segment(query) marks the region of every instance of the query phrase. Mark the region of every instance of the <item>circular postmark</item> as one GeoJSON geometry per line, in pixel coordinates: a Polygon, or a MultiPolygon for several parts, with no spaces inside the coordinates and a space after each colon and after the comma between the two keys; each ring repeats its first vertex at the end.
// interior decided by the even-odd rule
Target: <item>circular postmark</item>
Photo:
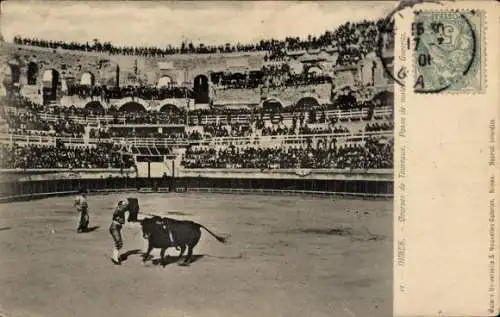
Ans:
{"type": "Polygon", "coordinates": [[[415,16],[415,22],[412,30],[415,47],[413,60],[415,81],[413,91],[423,93],[435,93],[450,89],[456,90],[468,85],[467,77],[470,72],[475,72],[475,61],[477,53],[477,46],[476,31],[464,13],[450,11],[416,11],[415,16]]]}
{"type": "Polygon", "coordinates": [[[402,69],[395,71],[394,68],[394,59],[395,55],[394,51],[395,39],[394,20],[393,18],[394,12],[393,12],[379,23],[378,27],[379,31],[378,41],[377,42],[376,53],[381,63],[384,70],[389,77],[395,82],[402,86],[404,86],[403,80],[406,76],[406,71],[402,69]]]}
{"type": "MultiPolygon", "coordinates": [[[[382,20],[378,24],[378,36],[376,49],[376,53],[382,65],[384,70],[388,77],[401,86],[405,86],[404,81],[407,76],[407,69],[403,66],[396,68],[395,63],[395,57],[404,61],[405,56],[396,56],[395,39],[396,34],[395,29],[395,18],[398,14],[402,19],[407,16],[402,12],[409,8],[415,11],[415,6],[427,3],[443,5],[442,0],[400,0],[397,6],[382,20]]],[[[416,38],[406,38],[410,35],[401,38],[402,41],[408,45],[408,50],[415,44],[410,45],[416,38]]],[[[412,21],[413,31],[416,23],[412,21]]],[[[403,55],[403,52],[398,53],[403,55]]]]}

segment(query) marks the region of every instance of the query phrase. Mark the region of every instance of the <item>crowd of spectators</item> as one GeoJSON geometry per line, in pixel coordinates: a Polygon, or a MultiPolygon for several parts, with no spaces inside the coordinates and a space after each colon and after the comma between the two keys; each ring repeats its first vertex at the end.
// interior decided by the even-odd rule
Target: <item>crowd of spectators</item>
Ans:
{"type": "Polygon", "coordinates": [[[182,140],[188,138],[188,134],[183,131],[173,131],[169,129],[159,132],[157,128],[149,127],[137,127],[133,129],[127,128],[113,127],[107,128],[91,129],[89,134],[90,138],[104,139],[115,138],[141,138],[160,139],[162,140],[167,139],[171,139],[182,140]]]}
{"type": "Polygon", "coordinates": [[[176,54],[205,54],[224,53],[247,52],[257,52],[262,51],[271,52],[285,47],[285,42],[276,40],[262,40],[258,43],[254,44],[242,44],[232,45],[228,43],[224,45],[205,45],[201,43],[197,45],[190,43],[183,42],[180,46],[176,46],[168,45],[164,48],[149,46],[136,47],[132,46],[116,46],[109,42],[100,42],[97,38],[92,42],[80,43],[76,42],[54,41],[39,39],[24,38],[19,36],[14,36],[14,43],[20,45],[28,45],[54,49],[61,48],[63,49],[90,52],[105,53],[112,55],[121,55],[144,56],[163,57],[176,54]]]}
{"type": "Polygon", "coordinates": [[[295,134],[295,132],[294,127],[291,127],[279,125],[276,127],[265,127],[261,130],[262,136],[269,136],[286,135],[290,135],[295,134]]]}
{"type": "Polygon", "coordinates": [[[85,132],[85,127],[81,124],[68,119],[62,118],[50,122],[41,118],[37,112],[27,111],[29,112],[17,113],[8,112],[3,116],[8,125],[10,134],[33,135],[50,135],[60,137],[82,137],[85,132]]]}
{"type": "Polygon", "coordinates": [[[376,169],[393,167],[393,142],[383,142],[377,138],[367,139],[364,144],[350,144],[332,148],[294,147],[270,147],[266,148],[250,147],[241,148],[232,146],[225,149],[203,148],[188,148],[181,164],[186,168],[251,168],[268,169],[291,168],[328,168],[351,169],[376,169]]]}
{"type": "Polygon", "coordinates": [[[335,126],[337,125],[324,127],[319,126],[312,128],[307,125],[303,125],[305,126],[299,128],[299,134],[309,135],[312,134],[322,134],[343,133],[349,133],[349,129],[343,126],[335,126]]]}
{"type": "Polygon", "coordinates": [[[383,143],[379,140],[375,138],[369,138],[363,146],[348,144],[339,147],[337,151],[337,161],[335,167],[344,169],[346,168],[377,169],[382,169],[393,168],[393,143],[392,139],[389,143],[383,143]]]}
{"type": "MultiPolygon", "coordinates": [[[[20,107],[3,108],[2,116],[6,121],[12,134],[18,134],[51,135],[69,137],[82,137],[85,132],[85,128],[93,117],[93,124],[99,122],[99,127],[91,126],[90,138],[121,137],[167,137],[172,133],[168,132],[158,133],[158,127],[131,128],[123,125],[142,124],[146,125],[169,124],[178,125],[203,126],[205,135],[201,137],[237,137],[248,136],[260,130],[262,135],[320,134],[333,133],[346,133],[350,131],[346,128],[338,126],[338,118],[326,115],[325,108],[304,109],[300,111],[289,113],[287,118],[291,118],[291,125],[284,125],[284,116],[289,109],[276,109],[272,114],[265,109],[245,109],[218,108],[199,110],[194,110],[189,112],[176,108],[165,111],[122,111],[113,106],[105,110],[101,108],[44,107],[26,100],[20,107]],[[114,131],[106,129],[110,124],[115,127],[114,131]],[[214,116],[219,116],[214,123],[214,116]],[[212,121],[207,121],[209,115],[212,121]]],[[[369,123],[366,127],[366,132],[392,130],[392,123],[369,123]]]]}
{"type": "Polygon", "coordinates": [[[112,124],[186,124],[186,112],[181,109],[167,109],[167,111],[126,111],[118,110],[114,105],[107,109],[98,107],[82,108],[78,108],[74,106],[66,107],[48,107],[34,103],[26,99],[22,99],[13,104],[9,103],[4,103],[12,107],[0,107],[0,116],[8,122],[10,128],[20,133],[25,134],[31,130],[44,131],[53,131],[51,133],[57,136],[66,136],[81,137],[84,132],[84,127],[90,118],[99,119],[100,123],[104,125],[107,123],[112,124]]]}
{"type": "Polygon", "coordinates": [[[369,53],[375,51],[378,39],[379,30],[382,23],[382,19],[376,22],[370,21],[366,21],[355,23],[348,22],[340,26],[333,32],[332,37],[334,39],[335,45],[334,45],[338,50],[339,56],[337,63],[341,65],[353,65],[357,63],[369,53]]]}
{"type": "Polygon", "coordinates": [[[321,74],[304,72],[300,73],[293,73],[289,65],[285,63],[284,64],[274,65],[267,65],[263,66],[262,70],[263,76],[262,80],[263,80],[262,86],[270,88],[289,87],[295,87],[317,85],[331,83],[332,80],[330,76],[321,74]]]}
{"type": "Polygon", "coordinates": [[[210,79],[212,84],[216,87],[220,89],[255,89],[261,86],[263,82],[264,74],[260,71],[250,71],[247,73],[241,73],[219,72],[215,72],[210,75],[210,79]]]}
{"type": "Polygon", "coordinates": [[[23,146],[2,144],[0,147],[0,166],[4,169],[11,169],[16,168],[27,169],[70,168],[74,169],[79,168],[130,168],[133,164],[133,158],[128,155],[121,154],[116,146],[109,144],[101,143],[94,148],[82,147],[68,148],[61,144],[53,145],[27,145],[23,146]]]}
{"type": "Polygon", "coordinates": [[[131,124],[184,124],[186,113],[180,110],[175,112],[155,111],[140,111],[136,112],[116,111],[111,112],[113,119],[111,123],[116,124],[122,123],[131,124]]]}
{"type": "Polygon", "coordinates": [[[314,72],[293,73],[288,64],[284,63],[279,65],[264,65],[261,70],[255,71],[231,73],[232,72],[217,72],[211,74],[210,79],[216,89],[257,89],[270,88],[272,89],[286,87],[299,87],[326,84],[332,82],[332,78],[327,75],[314,73],[314,72]]]}
{"type": "Polygon", "coordinates": [[[114,55],[126,55],[162,57],[175,54],[196,54],[219,53],[250,52],[266,52],[268,60],[282,60],[287,58],[287,52],[325,49],[338,51],[339,55],[338,64],[345,65],[350,65],[357,62],[369,53],[375,51],[380,30],[383,20],[365,21],[357,23],[348,22],[341,25],[332,31],[327,31],[319,36],[309,36],[303,40],[298,37],[287,37],[282,40],[271,39],[252,44],[239,44],[211,45],[187,43],[183,42],[180,46],[168,45],[164,48],[154,47],[115,46],[110,42],[102,42],[95,38],[93,42],[82,43],[25,38],[18,36],[14,36],[14,43],[20,45],[28,45],[54,49],[60,48],[70,50],[104,53],[114,55]]]}
{"type": "Polygon", "coordinates": [[[186,98],[193,99],[193,91],[185,87],[170,86],[172,87],[164,86],[160,87],[143,85],[135,86],[124,86],[118,87],[114,86],[110,87],[93,85],[95,86],[75,84],[70,86],[69,84],[67,94],[70,96],[76,95],[81,98],[94,97],[99,97],[108,102],[112,99],[120,99],[128,97],[145,99],[146,100],[163,100],[169,98],[174,98],[179,99],[186,98]]]}
{"type": "MultiPolygon", "coordinates": [[[[45,107],[18,96],[13,99],[9,93],[6,104],[24,111],[7,111],[2,107],[0,114],[6,121],[10,133],[21,134],[46,134],[58,136],[82,137],[85,131],[85,118],[98,117],[102,120],[90,130],[90,138],[108,139],[112,137],[139,137],[201,140],[211,137],[241,137],[255,135],[258,129],[264,136],[345,133],[350,129],[338,125],[336,119],[326,117],[326,107],[296,111],[291,108],[269,110],[265,109],[213,109],[189,111],[178,110],[165,112],[137,111],[121,111],[114,107],[108,108],[45,107]],[[123,128],[108,124],[186,124],[203,126],[203,130],[188,132],[165,129],[161,132],[155,127],[123,128]],[[292,125],[285,125],[283,114],[287,112],[293,113],[292,125]],[[219,116],[216,123],[206,123],[203,116],[219,116]],[[248,116],[248,120],[244,123],[235,119],[240,115],[248,116]],[[104,115],[112,119],[102,121],[104,115]],[[81,120],[75,120],[72,116],[78,116],[81,120]],[[50,121],[45,114],[51,114],[50,121]]],[[[359,23],[346,23],[317,37],[309,36],[305,39],[288,37],[283,40],[270,39],[247,45],[196,45],[184,43],[177,47],[133,47],[118,46],[95,39],[92,43],[81,43],[22,38],[17,36],[13,39],[16,44],[119,55],[125,55],[163,57],[174,54],[194,54],[266,51],[265,60],[285,62],[264,66],[261,70],[244,73],[211,73],[210,81],[219,89],[256,89],[293,87],[331,83],[330,77],[315,73],[294,73],[287,61],[294,58],[290,52],[301,51],[322,50],[338,54],[337,65],[349,66],[355,64],[376,50],[382,22],[363,21],[359,23]]],[[[335,145],[331,147],[306,146],[294,147],[262,147],[254,146],[221,148],[190,146],[182,160],[184,168],[315,168],[372,169],[393,167],[393,144],[384,139],[368,138],[363,143],[335,145]]],[[[0,168],[128,168],[134,164],[133,158],[111,143],[100,143],[93,147],[81,147],[69,148],[59,143],[55,145],[0,145],[0,168]]],[[[127,97],[149,100],[160,100],[168,98],[194,98],[193,91],[187,88],[171,86],[162,87],[144,86],[107,87],[69,84],[66,94],[73,96],[99,98],[106,102],[127,97]]],[[[370,117],[376,105],[371,101],[359,102],[354,91],[343,91],[332,97],[334,109],[349,109],[370,108],[370,117]]],[[[392,122],[370,122],[364,128],[368,132],[393,130],[392,122]]]]}
{"type": "Polygon", "coordinates": [[[390,131],[394,129],[394,126],[392,122],[388,121],[387,122],[377,123],[379,122],[372,123],[368,123],[365,128],[365,131],[368,132],[375,132],[386,131],[390,131]]]}
{"type": "Polygon", "coordinates": [[[252,136],[253,132],[252,128],[246,124],[241,124],[235,123],[229,126],[225,125],[218,123],[220,124],[208,124],[204,126],[204,131],[206,136],[211,137],[243,137],[252,136]]]}

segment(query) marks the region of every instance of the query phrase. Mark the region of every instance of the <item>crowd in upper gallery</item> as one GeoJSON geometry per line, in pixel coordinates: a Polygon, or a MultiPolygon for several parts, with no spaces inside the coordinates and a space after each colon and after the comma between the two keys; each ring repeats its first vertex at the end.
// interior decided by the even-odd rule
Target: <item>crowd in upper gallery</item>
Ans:
{"type": "Polygon", "coordinates": [[[266,60],[281,60],[286,58],[288,52],[328,50],[339,52],[339,64],[344,65],[354,64],[376,48],[378,35],[383,24],[383,20],[373,21],[364,20],[360,22],[348,22],[341,25],[332,31],[326,31],[318,36],[310,35],[306,38],[289,36],[282,40],[276,39],[261,40],[257,43],[249,44],[238,44],[212,45],[187,43],[183,42],[180,46],[167,45],[162,47],[117,46],[108,41],[102,42],[98,39],[84,43],[48,40],[15,36],[14,43],[20,45],[27,45],[55,49],[60,48],[68,50],[102,53],[114,55],[128,55],[152,57],[163,57],[175,54],[205,54],[247,52],[265,52],[266,60]]]}

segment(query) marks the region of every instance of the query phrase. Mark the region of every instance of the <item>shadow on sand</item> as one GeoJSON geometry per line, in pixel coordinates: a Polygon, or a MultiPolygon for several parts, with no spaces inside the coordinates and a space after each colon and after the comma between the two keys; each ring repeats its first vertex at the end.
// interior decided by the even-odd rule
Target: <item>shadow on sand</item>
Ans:
{"type": "Polygon", "coordinates": [[[178,215],[182,216],[193,215],[190,213],[179,212],[171,211],[173,212],[168,212],[169,215],[178,215]]]}
{"type": "Polygon", "coordinates": [[[142,253],[141,249],[132,249],[134,250],[130,250],[122,254],[121,253],[120,259],[121,261],[125,261],[127,260],[129,256],[134,255],[140,254],[142,253]]]}
{"type": "Polygon", "coordinates": [[[94,231],[98,229],[99,228],[101,227],[99,226],[93,226],[89,227],[83,230],[83,233],[89,233],[94,231]]]}
{"type": "MultiPolygon", "coordinates": [[[[168,256],[166,255],[162,262],[159,258],[157,259],[153,259],[152,262],[153,265],[161,265],[164,267],[171,264],[177,263],[177,256],[168,256]]],[[[191,260],[187,265],[191,264],[199,260],[205,256],[201,254],[200,255],[196,255],[192,254],[191,260]]],[[[184,255],[179,261],[179,265],[185,265],[184,261],[186,257],[184,255]]]]}
{"type": "Polygon", "coordinates": [[[10,230],[13,228],[11,227],[0,227],[0,231],[5,231],[10,230]]]}

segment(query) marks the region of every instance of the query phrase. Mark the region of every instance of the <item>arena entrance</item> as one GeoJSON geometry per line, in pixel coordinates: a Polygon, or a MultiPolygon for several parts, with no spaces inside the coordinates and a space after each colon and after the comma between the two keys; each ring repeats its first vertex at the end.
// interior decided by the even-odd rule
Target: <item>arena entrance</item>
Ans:
{"type": "Polygon", "coordinates": [[[84,72],[81,76],[80,81],[80,85],[87,86],[94,86],[95,82],[95,76],[90,72],[84,72]]]}
{"type": "Polygon", "coordinates": [[[27,70],[27,84],[30,85],[36,85],[37,83],[37,78],[39,70],[38,64],[34,62],[30,62],[28,65],[27,70]]]}
{"type": "Polygon", "coordinates": [[[160,112],[166,113],[167,115],[172,116],[177,116],[181,114],[181,110],[175,105],[171,104],[166,104],[160,108],[160,112]]]}
{"type": "Polygon", "coordinates": [[[119,108],[119,111],[128,112],[145,112],[146,110],[142,105],[136,102],[128,102],[124,104],[119,108]]]}
{"type": "Polygon", "coordinates": [[[16,69],[17,69],[16,65],[12,64],[8,63],[10,64],[4,64],[2,68],[1,66],[0,73],[0,77],[2,82],[1,82],[3,89],[2,93],[6,95],[7,96],[8,95],[15,94],[19,92],[19,78],[17,78],[17,83],[16,80],[16,69]]]}
{"type": "Polygon", "coordinates": [[[9,86],[19,82],[19,78],[16,82],[16,70],[18,70],[18,65],[17,68],[15,64],[8,63],[8,64],[3,65],[3,67],[1,67],[0,74],[2,81],[2,83],[9,86]]]}
{"type": "Polygon", "coordinates": [[[264,100],[263,107],[264,112],[268,112],[272,113],[281,112],[281,111],[283,108],[281,102],[275,99],[269,99],[265,101],[264,100]]]}
{"type": "Polygon", "coordinates": [[[170,76],[164,76],[160,78],[157,83],[157,88],[169,88],[173,86],[173,82],[170,76]]]}
{"type": "Polygon", "coordinates": [[[210,100],[209,99],[209,85],[207,76],[203,75],[198,75],[194,80],[194,96],[195,104],[208,104],[210,100]]]}
{"type": "Polygon", "coordinates": [[[105,110],[103,106],[100,102],[96,101],[91,101],[85,105],[85,109],[95,114],[102,114],[106,111],[105,110]]]}
{"type": "Polygon", "coordinates": [[[11,71],[11,80],[12,84],[19,84],[20,82],[20,76],[21,70],[20,72],[20,67],[19,63],[15,62],[11,62],[13,63],[9,63],[9,64],[11,71]]]}
{"type": "Polygon", "coordinates": [[[20,68],[19,64],[16,60],[12,60],[2,66],[1,75],[3,82],[4,85],[8,86],[12,86],[16,85],[17,87],[20,83],[20,68]]]}
{"type": "Polygon", "coordinates": [[[43,104],[46,105],[57,100],[57,92],[59,87],[60,81],[60,75],[58,71],[54,69],[47,69],[43,74],[42,78],[43,96],[43,104]]]}
{"type": "Polygon", "coordinates": [[[312,97],[304,97],[300,99],[299,99],[297,103],[295,104],[294,109],[296,111],[306,111],[312,109],[318,108],[321,106],[320,105],[316,98],[312,97]]]}

